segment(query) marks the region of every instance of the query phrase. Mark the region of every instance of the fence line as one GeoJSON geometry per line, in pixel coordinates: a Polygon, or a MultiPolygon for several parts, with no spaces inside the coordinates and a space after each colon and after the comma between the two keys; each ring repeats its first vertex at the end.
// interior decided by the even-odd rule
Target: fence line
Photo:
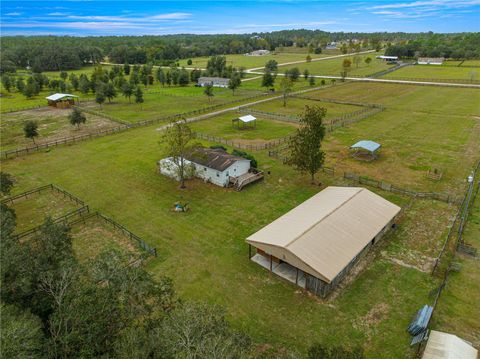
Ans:
{"type": "Polygon", "coordinates": [[[255,151],[264,150],[276,147],[280,145],[288,142],[292,135],[287,136],[267,142],[263,144],[251,145],[253,144],[243,144],[232,141],[224,138],[218,137],[203,133],[199,132],[194,132],[195,137],[198,139],[207,140],[207,141],[226,145],[237,149],[255,151]]]}
{"type": "MultiPolygon", "coordinates": [[[[131,239],[136,241],[139,246],[151,254],[157,257],[157,249],[151,246],[138,236],[117,222],[97,211],[92,214],[88,205],[83,201],[77,197],[53,184],[49,184],[19,194],[2,200],[0,203],[13,203],[15,200],[27,197],[35,193],[39,193],[45,190],[49,189],[63,195],[77,204],[81,205],[81,207],[68,212],[60,217],[52,219],[54,223],[58,223],[62,222],[68,226],[84,221],[90,217],[95,216],[103,221],[112,225],[116,229],[120,230],[123,234],[131,239]]],[[[39,231],[43,225],[40,225],[22,232],[14,235],[18,239],[23,238],[39,231]]]]}
{"type": "Polygon", "coordinates": [[[358,106],[364,107],[375,108],[384,108],[386,107],[380,104],[377,104],[358,102],[343,100],[327,98],[316,98],[308,96],[302,95],[292,95],[291,97],[308,100],[322,102],[334,103],[339,104],[358,106]]]}
{"type": "Polygon", "coordinates": [[[426,82],[439,82],[450,83],[469,84],[480,84],[480,80],[468,79],[440,79],[418,78],[405,77],[397,76],[399,77],[391,76],[393,77],[389,77],[386,79],[395,80],[409,81],[426,82]]]}
{"type": "MultiPolygon", "coordinates": [[[[21,155],[27,155],[43,149],[47,149],[51,147],[56,147],[60,145],[65,145],[98,137],[102,137],[107,135],[125,131],[132,128],[142,127],[161,122],[166,122],[210,112],[214,110],[228,105],[234,103],[247,101],[267,96],[269,93],[261,93],[253,96],[229,101],[219,104],[178,114],[161,116],[151,120],[146,120],[133,123],[125,123],[121,126],[110,129],[102,130],[77,136],[66,137],[61,139],[54,140],[34,145],[34,146],[3,151],[0,154],[0,158],[8,159],[10,157],[17,157],[21,155]]],[[[115,120],[100,112],[95,111],[96,115],[110,119],[115,120]]],[[[84,106],[79,109],[85,110],[84,106]]]]}

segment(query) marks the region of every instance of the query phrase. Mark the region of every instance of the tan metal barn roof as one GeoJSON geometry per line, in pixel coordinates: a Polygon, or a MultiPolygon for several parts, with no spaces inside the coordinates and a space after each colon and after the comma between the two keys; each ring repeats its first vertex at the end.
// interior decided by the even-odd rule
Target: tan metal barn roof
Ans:
{"type": "Polygon", "coordinates": [[[422,359],[477,359],[478,351],[474,348],[471,345],[455,335],[447,333],[435,331],[431,330],[422,359]]]}
{"type": "Polygon", "coordinates": [[[400,211],[400,207],[386,200],[365,188],[351,187],[328,187],[323,190],[251,236],[247,238],[247,242],[287,262],[296,267],[329,283],[348,265],[351,261],[400,211]]]}

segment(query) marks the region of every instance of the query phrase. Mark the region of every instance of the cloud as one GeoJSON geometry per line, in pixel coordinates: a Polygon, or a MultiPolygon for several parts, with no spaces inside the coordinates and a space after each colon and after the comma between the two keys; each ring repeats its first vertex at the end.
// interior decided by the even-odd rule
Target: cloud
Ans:
{"type": "Polygon", "coordinates": [[[4,15],[9,16],[19,16],[22,14],[19,12],[9,12],[11,13],[7,13],[4,15]]]}
{"type": "Polygon", "coordinates": [[[68,13],[56,12],[53,12],[51,13],[46,14],[49,16],[66,16],[70,15],[68,13]]]}
{"type": "Polygon", "coordinates": [[[189,18],[189,17],[193,15],[189,13],[178,12],[174,13],[160,14],[147,17],[147,18],[151,19],[164,20],[172,20],[189,18]]]}
{"type": "Polygon", "coordinates": [[[428,6],[433,6],[439,8],[444,8],[448,9],[452,8],[467,7],[471,6],[480,5],[480,0],[432,0],[428,1],[416,1],[408,3],[396,3],[372,6],[367,9],[397,9],[414,8],[428,6]]]}

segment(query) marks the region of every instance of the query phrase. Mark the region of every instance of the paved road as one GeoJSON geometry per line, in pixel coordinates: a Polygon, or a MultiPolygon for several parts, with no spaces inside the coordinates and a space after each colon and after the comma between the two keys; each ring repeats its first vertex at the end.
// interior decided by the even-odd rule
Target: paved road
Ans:
{"type": "MultiPolygon", "coordinates": [[[[325,57],[316,58],[312,58],[311,62],[321,61],[326,60],[344,57],[346,57],[359,54],[365,54],[374,52],[377,50],[367,50],[367,51],[345,54],[337,55],[325,57]]],[[[299,61],[295,61],[278,64],[278,67],[303,63],[304,63],[308,62],[305,60],[297,60],[299,61]]],[[[260,70],[264,68],[264,66],[261,67],[253,68],[245,70],[246,73],[251,73],[249,72],[260,70]]]]}

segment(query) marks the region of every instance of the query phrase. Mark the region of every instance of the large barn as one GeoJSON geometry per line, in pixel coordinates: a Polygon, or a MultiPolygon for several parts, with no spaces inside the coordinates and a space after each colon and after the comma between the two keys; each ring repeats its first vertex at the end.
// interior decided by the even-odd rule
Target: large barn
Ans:
{"type": "Polygon", "coordinates": [[[250,256],[253,261],[284,278],[322,297],[326,297],[341,281],[355,264],[394,224],[395,219],[400,211],[399,207],[365,188],[351,187],[328,187],[260,230],[247,238],[250,256]],[[252,246],[257,249],[252,258],[252,246]]]}

